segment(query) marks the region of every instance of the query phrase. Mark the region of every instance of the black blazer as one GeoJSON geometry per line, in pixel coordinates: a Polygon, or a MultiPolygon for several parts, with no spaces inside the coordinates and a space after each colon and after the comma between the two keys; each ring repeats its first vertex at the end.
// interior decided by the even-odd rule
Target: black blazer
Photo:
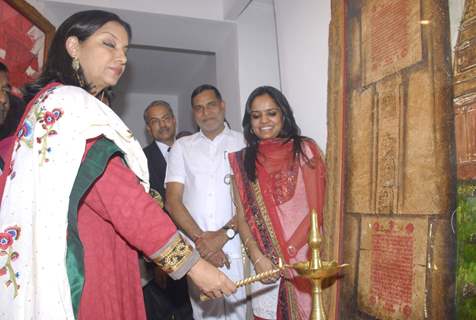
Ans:
{"type": "Polygon", "coordinates": [[[166,162],[158,146],[155,141],[143,149],[148,161],[148,165],[150,180],[150,186],[154,189],[159,192],[163,199],[165,199],[165,192],[164,183],[166,171],[166,162]]]}

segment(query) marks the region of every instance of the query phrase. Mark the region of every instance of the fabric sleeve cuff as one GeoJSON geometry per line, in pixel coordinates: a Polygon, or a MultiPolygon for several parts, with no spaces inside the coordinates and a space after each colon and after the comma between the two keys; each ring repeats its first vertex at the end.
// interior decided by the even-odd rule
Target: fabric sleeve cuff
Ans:
{"type": "Polygon", "coordinates": [[[183,184],[185,183],[185,178],[181,176],[177,175],[173,175],[175,176],[166,176],[164,183],[164,186],[166,183],[173,182],[177,182],[183,184]]]}
{"type": "Polygon", "coordinates": [[[161,249],[149,257],[164,271],[167,272],[170,277],[175,280],[182,278],[198,261],[200,257],[197,251],[177,232],[161,249]]]}

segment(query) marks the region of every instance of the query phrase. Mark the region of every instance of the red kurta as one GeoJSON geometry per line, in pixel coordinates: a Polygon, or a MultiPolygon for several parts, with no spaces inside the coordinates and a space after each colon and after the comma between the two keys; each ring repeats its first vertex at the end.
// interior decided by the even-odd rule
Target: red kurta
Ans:
{"type": "MultiPolygon", "coordinates": [[[[147,194],[132,171],[126,167],[120,157],[114,157],[109,162],[103,174],[93,185],[81,202],[78,213],[78,223],[79,233],[84,249],[85,279],[84,288],[80,304],[79,319],[100,319],[104,320],[131,319],[146,319],[140,280],[137,249],[148,255],[153,255],[175,234],[176,228],[170,219],[155,201],[147,194]]],[[[87,151],[92,145],[93,141],[87,143],[87,151]]]]}

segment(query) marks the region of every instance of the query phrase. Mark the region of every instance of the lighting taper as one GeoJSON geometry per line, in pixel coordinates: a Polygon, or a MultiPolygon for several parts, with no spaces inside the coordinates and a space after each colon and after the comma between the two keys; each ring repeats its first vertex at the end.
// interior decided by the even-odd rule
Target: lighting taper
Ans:
{"type": "MultiPolygon", "coordinates": [[[[324,309],[322,298],[322,281],[327,278],[335,276],[339,271],[341,269],[349,265],[347,264],[338,265],[336,261],[322,261],[320,257],[320,247],[322,241],[317,221],[317,213],[314,208],[311,213],[311,224],[309,234],[308,242],[311,252],[311,257],[310,261],[303,261],[295,263],[291,265],[285,264],[280,260],[278,268],[262,273],[256,275],[237,282],[235,283],[238,287],[262,280],[281,271],[285,268],[293,268],[301,276],[310,280],[312,285],[312,308],[310,316],[311,320],[326,320],[327,318],[324,309]]],[[[209,298],[203,295],[200,298],[205,300],[209,298]]]]}

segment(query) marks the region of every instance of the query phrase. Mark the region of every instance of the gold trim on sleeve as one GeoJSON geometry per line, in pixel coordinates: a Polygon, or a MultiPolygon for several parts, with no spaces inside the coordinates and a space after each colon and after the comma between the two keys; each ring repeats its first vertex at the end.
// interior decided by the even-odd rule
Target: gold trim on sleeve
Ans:
{"type": "Polygon", "coordinates": [[[159,192],[152,188],[150,188],[149,195],[159,204],[162,209],[164,208],[164,203],[162,197],[159,192]]]}
{"type": "Polygon", "coordinates": [[[193,249],[191,245],[185,242],[184,238],[177,236],[164,251],[164,252],[159,255],[159,257],[155,258],[154,261],[162,270],[168,273],[172,273],[181,268],[187,260],[187,258],[191,256],[193,252],[193,249]]]}

